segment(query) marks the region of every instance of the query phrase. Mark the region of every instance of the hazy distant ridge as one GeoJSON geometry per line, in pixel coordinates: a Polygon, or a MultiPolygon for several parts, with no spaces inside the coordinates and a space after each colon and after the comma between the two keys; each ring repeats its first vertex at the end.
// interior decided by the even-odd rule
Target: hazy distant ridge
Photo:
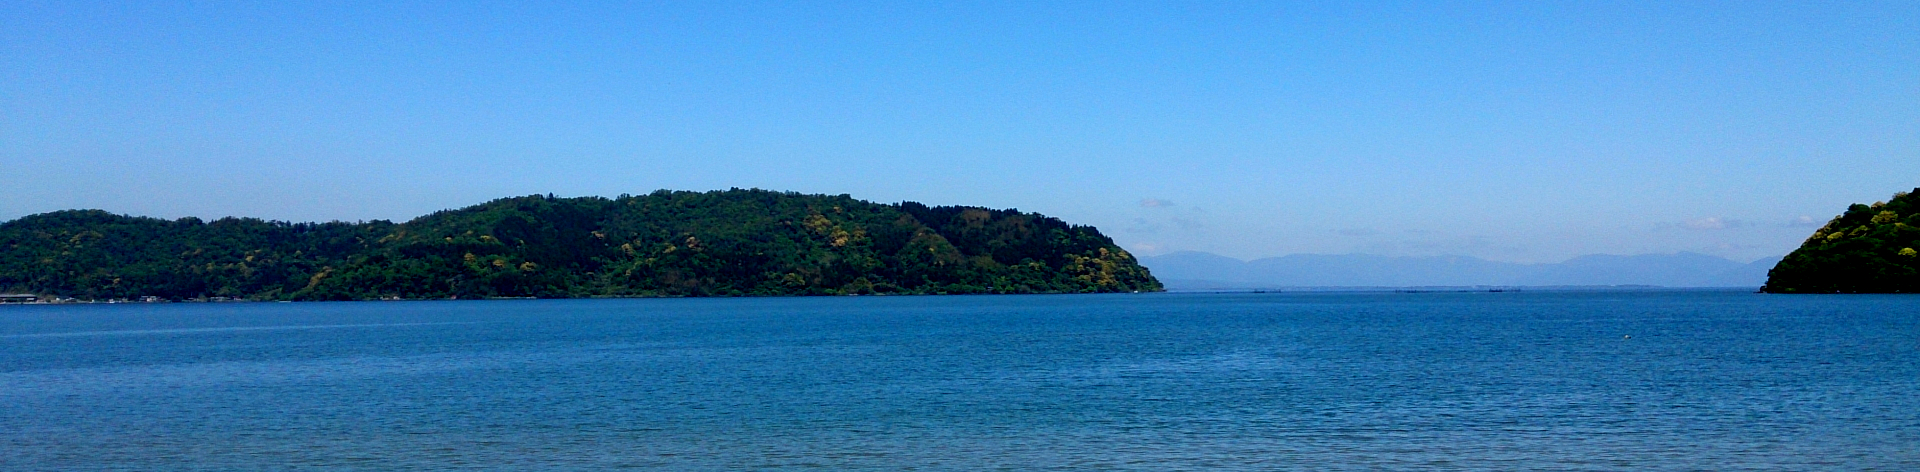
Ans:
{"type": "Polygon", "coordinates": [[[1299,254],[1245,261],[1204,252],[1181,252],[1139,259],[1170,289],[1310,287],[1497,286],[1644,285],[1671,287],[1758,287],[1766,281],[1767,272],[1781,259],[1775,256],[1745,264],[1714,256],[1692,253],[1633,255],[1587,255],[1556,263],[1530,264],[1499,262],[1464,256],[1401,257],[1359,254],[1341,255],[1299,254]]]}

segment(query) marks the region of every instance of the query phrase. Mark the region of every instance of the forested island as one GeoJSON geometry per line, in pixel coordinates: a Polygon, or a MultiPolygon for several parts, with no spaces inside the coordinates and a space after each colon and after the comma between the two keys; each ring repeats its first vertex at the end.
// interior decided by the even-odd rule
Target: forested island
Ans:
{"type": "Polygon", "coordinates": [[[1126,252],[1093,227],[1074,225],[1040,214],[972,207],[872,203],[850,197],[738,189],[712,192],[660,191],[638,196],[559,198],[550,195],[508,198],[404,221],[292,223],[246,218],[168,220],[81,209],[39,214],[0,224],[0,291],[94,300],[146,297],[163,299],[318,300],[623,297],[908,294],[1065,293],[1156,291],[1162,286],[1126,252]]]}
{"type": "Polygon", "coordinates": [[[1920,293],[1920,224],[1920,187],[1910,192],[1896,193],[1890,201],[1854,205],[1819,229],[1796,250],[1788,255],[1772,270],[1762,291],[1772,293],[1920,293]]]}

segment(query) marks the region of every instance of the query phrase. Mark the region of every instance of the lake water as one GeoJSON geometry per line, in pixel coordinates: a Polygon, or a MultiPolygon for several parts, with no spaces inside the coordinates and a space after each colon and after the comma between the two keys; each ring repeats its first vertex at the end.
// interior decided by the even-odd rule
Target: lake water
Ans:
{"type": "Polygon", "coordinates": [[[1920,298],[1909,296],[1783,296],[1730,292],[1629,292],[1195,294],[0,306],[0,470],[603,470],[1377,470],[1381,469],[1734,470],[1920,470],[1920,298]]]}

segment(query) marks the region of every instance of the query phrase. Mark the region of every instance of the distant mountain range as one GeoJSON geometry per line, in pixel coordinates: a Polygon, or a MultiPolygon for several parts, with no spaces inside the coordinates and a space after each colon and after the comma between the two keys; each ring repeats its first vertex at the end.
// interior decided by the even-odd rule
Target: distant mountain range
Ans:
{"type": "Polygon", "coordinates": [[[1343,255],[1299,254],[1246,261],[1204,252],[1180,252],[1139,259],[1170,290],[1246,289],[1299,287],[1532,286],[1640,285],[1668,287],[1758,287],[1766,282],[1768,271],[1782,259],[1776,256],[1744,264],[1723,258],[1695,253],[1632,255],[1586,255],[1558,263],[1526,264],[1490,261],[1467,256],[1402,257],[1357,254],[1343,255]]]}

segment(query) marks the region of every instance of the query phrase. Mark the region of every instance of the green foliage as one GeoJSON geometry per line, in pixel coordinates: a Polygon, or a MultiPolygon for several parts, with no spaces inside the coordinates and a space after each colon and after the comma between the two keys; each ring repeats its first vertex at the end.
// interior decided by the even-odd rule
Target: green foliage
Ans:
{"type": "Polygon", "coordinates": [[[1769,280],[1761,290],[1772,293],[1920,293],[1920,258],[1914,257],[1914,248],[1920,244],[1920,195],[1920,188],[1912,192],[1900,192],[1887,202],[1851,205],[1847,211],[1813,233],[1800,248],[1790,254],[1769,272],[1769,280]]]}
{"type": "Polygon", "coordinates": [[[95,210],[46,213],[0,224],[0,289],[93,299],[151,296],[186,299],[216,296],[265,300],[324,300],[525,297],[831,295],[850,294],[1055,293],[1154,291],[1161,287],[1134,259],[1096,230],[1036,214],[968,207],[933,207],[911,202],[889,205],[833,196],[736,189],[710,192],[659,191],[641,196],[562,198],[534,196],[501,199],[467,208],[437,212],[400,224],[388,222],[301,224],[230,218],[209,222],[121,216],[95,210]]]}

